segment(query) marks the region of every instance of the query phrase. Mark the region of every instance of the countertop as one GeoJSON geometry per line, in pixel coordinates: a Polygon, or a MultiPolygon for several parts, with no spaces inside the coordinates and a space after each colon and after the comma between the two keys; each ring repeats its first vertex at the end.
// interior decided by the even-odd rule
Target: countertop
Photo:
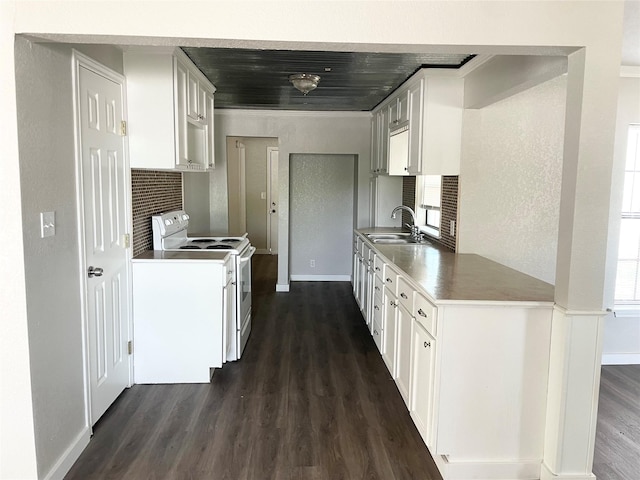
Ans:
{"type": "Polygon", "coordinates": [[[132,262],[137,263],[153,261],[177,261],[190,262],[217,261],[223,264],[231,254],[223,251],[201,250],[167,251],[157,250],[146,250],[132,259],[132,262]]]}
{"type": "Polygon", "coordinates": [[[436,303],[444,303],[460,301],[517,302],[554,303],[554,286],[545,282],[476,254],[458,254],[436,244],[404,244],[400,245],[378,244],[370,243],[364,234],[371,233],[400,232],[400,229],[378,227],[356,230],[370,247],[378,251],[388,262],[393,264],[408,276],[416,286],[421,287],[436,303]]]}

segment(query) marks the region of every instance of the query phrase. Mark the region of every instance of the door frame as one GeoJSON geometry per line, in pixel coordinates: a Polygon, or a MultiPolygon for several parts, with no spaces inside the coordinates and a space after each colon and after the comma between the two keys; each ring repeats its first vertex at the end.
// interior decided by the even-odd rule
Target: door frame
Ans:
{"type": "MultiPolygon", "coordinates": [[[[120,85],[122,92],[122,102],[123,120],[127,120],[126,80],[124,76],[114,71],[76,50],[72,48],[72,70],[74,129],[76,199],[76,217],[78,229],[80,292],[83,370],[85,417],[86,427],[92,432],[90,373],[88,309],[86,298],[88,289],[86,272],[87,268],[85,244],[84,200],[85,196],[83,180],[82,151],[82,144],[80,118],[79,86],[80,68],[85,68],[120,85]]],[[[125,186],[126,190],[124,211],[125,221],[129,232],[133,232],[131,213],[131,173],[129,165],[128,138],[125,134],[123,138],[123,152],[125,168],[125,186]]],[[[127,313],[128,338],[132,338],[132,330],[131,267],[132,250],[130,245],[127,251],[126,272],[129,288],[127,294],[129,298],[127,313]]],[[[132,355],[127,355],[127,361],[129,365],[129,375],[128,386],[132,386],[133,372],[132,355]]],[[[129,246],[133,241],[129,236],[129,246]]]]}
{"type": "Polygon", "coordinates": [[[266,211],[267,219],[267,253],[271,255],[277,255],[279,227],[278,223],[280,207],[279,203],[278,172],[279,164],[279,147],[267,147],[267,207],[266,211]],[[278,198],[275,206],[276,210],[276,215],[271,214],[272,207],[271,203],[275,194],[278,198]],[[274,228],[273,222],[275,222],[275,243],[273,238],[274,228]],[[274,160],[273,154],[278,153],[274,160]],[[275,244],[275,252],[274,249],[274,242],[275,244]]]}

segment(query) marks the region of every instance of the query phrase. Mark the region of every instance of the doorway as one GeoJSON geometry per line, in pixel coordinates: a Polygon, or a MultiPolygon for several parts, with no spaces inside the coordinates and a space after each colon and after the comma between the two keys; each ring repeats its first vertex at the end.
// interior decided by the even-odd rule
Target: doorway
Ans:
{"type": "Polygon", "coordinates": [[[258,137],[227,137],[227,178],[229,197],[229,233],[238,235],[246,232],[258,254],[277,254],[278,236],[278,139],[258,137]]]}

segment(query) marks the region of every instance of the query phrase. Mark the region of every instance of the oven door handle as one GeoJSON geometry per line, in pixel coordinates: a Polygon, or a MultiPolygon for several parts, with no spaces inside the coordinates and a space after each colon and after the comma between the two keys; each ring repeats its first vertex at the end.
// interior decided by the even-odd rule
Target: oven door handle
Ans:
{"type": "Polygon", "coordinates": [[[256,250],[256,247],[250,246],[248,250],[249,253],[246,255],[241,255],[240,259],[240,263],[243,263],[251,259],[256,250]]]}

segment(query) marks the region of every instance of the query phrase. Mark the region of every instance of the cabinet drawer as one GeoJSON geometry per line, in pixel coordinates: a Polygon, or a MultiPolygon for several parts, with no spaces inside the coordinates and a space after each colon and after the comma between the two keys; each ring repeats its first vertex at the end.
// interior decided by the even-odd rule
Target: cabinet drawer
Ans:
{"type": "Polygon", "coordinates": [[[385,265],[380,256],[376,254],[374,261],[374,267],[375,275],[379,277],[381,281],[384,281],[384,269],[385,265]]]}
{"type": "Polygon", "coordinates": [[[399,303],[404,306],[407,311],[414,314],[414,289],[406,282],[404,278],[398,277],[397,283],[398,287],[397,294],[399,303]]]}
{"type": "Polygon", "coordinates": [[[397,286],[399,275],[392,269],[391,269],[389,265],[385,265],[383,269],[383,276],[385,280],[385,284],[388,289],[397,297],[397,286]]]}
{"type": "Polygon", "coordinates": [[[422,294],[415,292],[415,298],[414,300],[415,304],[413,314],[418,322],[425,327],[425,328],[431,336],[435,337],[437,332],[436,331],[437,309],[434,305],[425,298],[422,294]]]}

